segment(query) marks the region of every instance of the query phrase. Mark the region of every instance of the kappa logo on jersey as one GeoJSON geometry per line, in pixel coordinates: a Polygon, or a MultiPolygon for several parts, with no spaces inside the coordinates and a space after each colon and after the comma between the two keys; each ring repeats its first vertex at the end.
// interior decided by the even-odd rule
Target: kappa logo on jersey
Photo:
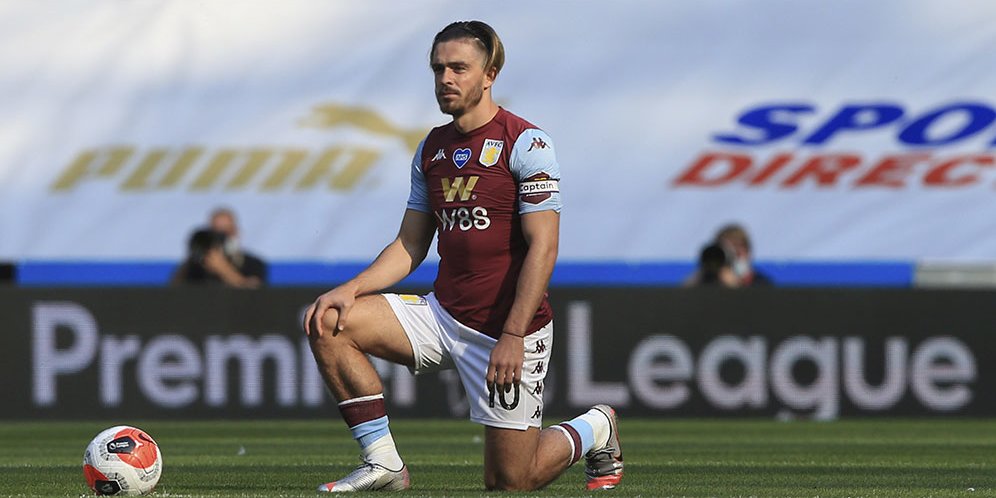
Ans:
{"type": "Polygon", "coordinates": [[[497,163],[503,148],[504,142],[501,140],[487,139],[484,142],[483,149],[479,158],[480,163],[484,166],[487,167],[491,166],[497,163]]]}
{"type": "Polygon", "coordinates": [[[480,177],[474,176],[464,177],[460,176],[452,179],[446,178],[441,178],[442,189],[445,202],[452,202],[459,196],[459,201],[464,201],[471,200],[473,190],[480,177]]]}
{"type": "Polygon", "coordinates": [[[463,148],[457,149],[453,152],[453,161],[457,168],[461,168],[466,165],[470,158],[472,152],[470,148],[463,148]]]}
{"type": "Polygon", "coordinates": [[[548,148],[548,144],[539,137],[534,137],[530,146],[527,150],[527,153],[535,149],[544,149],[548,148]]]}
{"type": "Polygon", "coordinates": [[[440,148],[432,159],[432,161],[436,161],[441,160],[446,158],[444,148],[440,148]]]}

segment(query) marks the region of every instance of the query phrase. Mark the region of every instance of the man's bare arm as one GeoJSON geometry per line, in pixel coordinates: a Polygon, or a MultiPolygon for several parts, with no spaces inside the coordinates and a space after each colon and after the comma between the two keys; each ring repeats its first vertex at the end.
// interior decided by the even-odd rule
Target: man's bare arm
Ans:
{"type": "Polygon", "coordinates": [[[499,388],[509,389],[520,378],[524,354],[524,337],[533,318],[545,295],[557,257],[559,241],[559,213],[550,210],[529,213],[522,216],[522,230],[528,246],[527,253],[518,279],[514,301],[503,328],[503,332],[491,354],[487,377],[487,382],[497,384],[499,388]]]}
{"type": "Polygon", "coordinates": [[[405,213],[397,238],[388,245],[368,267],[346,284],[355,286],[356,296],[377,292],[402,280],[419,266],[426,256],[435,232],[435,222],[430,213],[409,209],[405,213]]]}
{"type": "Polygon", "coordinates": [[[307,334],[316,333],[320,336],[325,332],[322,328],[322,318],[329,309],[336,309],[338,313],[336,329],[341,330],[345,327],[350,309],[358,296],[377,292],[400,281],[417,268],[425,258],[435,231],[435,223],[430,213],[409,209],[405,213],[398,235],[378,256],[370,265],[354,278],[321,295],[308,309],[305,315],[304,327],[307,334]]]}

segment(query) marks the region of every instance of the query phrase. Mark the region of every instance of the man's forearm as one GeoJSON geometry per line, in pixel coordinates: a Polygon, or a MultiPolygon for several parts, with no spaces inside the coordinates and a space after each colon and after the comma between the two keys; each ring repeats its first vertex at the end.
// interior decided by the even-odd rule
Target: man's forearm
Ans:
{"type": "Polygon", "coordinates": [[[533,244],[529,249],[526,256],[518,279],[515,298],[502,332],[514,335],[524,336],[528,332],[528,328],[545,295],[557,256],[557,250],[551,245],[533,244]]]}
{"type": "Polygon", "coordinates": [[[410,248],[406,248],[400,239],[396,239],[388,245],[368,267],[346,284],[353,285],[356,296],[377,292],[402,280],[416,268],[424,258],[424,254],[413,253],[410,248]]]}
{"type": "Polygon", "coordinates": [[[354,296],[374,293],[399,282],[417,268],[426,256],[435,230],[435,226],[430,214],[414,210],[407,209],[398,235],[377,257],[365,270],[342,286],[352,286],[354,296]]]}

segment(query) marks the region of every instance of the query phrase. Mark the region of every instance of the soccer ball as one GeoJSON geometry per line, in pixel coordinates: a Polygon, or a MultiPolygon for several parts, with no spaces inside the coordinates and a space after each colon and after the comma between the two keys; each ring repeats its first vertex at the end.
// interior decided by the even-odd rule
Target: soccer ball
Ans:
{"type": "Polygon", "coordinates": [[[140,495],[150,492],[156,485],[160,479],[162,467],[162,456],[156,442],[145,432],[137,428],[128,426],[116,426],[100,432],[89,444],[84,454],[83,465],[83,473],[90,488],[98,495],[140,495]]]}

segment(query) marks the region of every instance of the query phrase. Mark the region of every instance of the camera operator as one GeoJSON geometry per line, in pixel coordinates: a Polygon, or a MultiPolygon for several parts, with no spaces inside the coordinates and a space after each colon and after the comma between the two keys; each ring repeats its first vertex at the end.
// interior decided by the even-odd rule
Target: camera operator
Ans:
{"type": "Polygon", "coordinates": [[[731,255],[725,246],[716,242],[709,243],[701,250],[697,270],[685,281],[685,286],[714,286],[732,288],[739,287],[740,283],[733,269],[731,255]]]}
{"type": "Polygon", "coordinates": [[[773,285],[772,279],[768,275],[754,268],[751,241],[745,228],[741,225],[733,223],[723,226],[716,235],[716,243],[726,248],[730,257],[730,265],[740,287],[769,287],[773,285]]]}
{"type": "Polygon", "coordinates": [[[216,209],[211,216],[211,226],[196,230],[188,239],[188,254],[186,259],[175,272],[172,279],[172,284],[207,284],[216,283],[238,288],[258,288],[265,284],[267,279],[267,266],[261,259],[243,250],[238,243],[238,231],[233,212],[227,209],[216,209]]]}

